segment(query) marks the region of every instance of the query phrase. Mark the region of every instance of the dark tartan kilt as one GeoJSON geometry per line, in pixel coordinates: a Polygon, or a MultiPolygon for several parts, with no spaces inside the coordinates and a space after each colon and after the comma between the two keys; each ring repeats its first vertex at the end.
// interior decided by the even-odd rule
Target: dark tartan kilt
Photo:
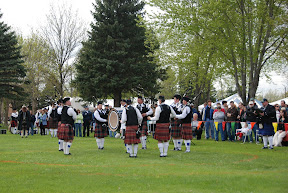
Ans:
{"type": "Polygon", "coordinates": [[[59,139],[66,140],[73,140],[74,138],[73,127],[69,124],[61,124],[60,129],[60,133],[58,130],[59,135],[58,136],[59,139]]]}
{"type": "Polygon", "coordinates": [[[147,135],[148,130],[147,125],[147,121],[144,121],[141,126],[141,135],[147,135]]]}
{"type": "Polygon", "coordinates": [[[17,127],[18,125],[17,121],[16,120],[12,120],[11,123],[11,127],[17,127]]]}
{"type": "Polygon", "coordinates": [[[53,122],[53,118],[51,116],[49,119],[49,123],[48,124],[50,129],[57,129],[58,127],[58,120],[54,121],[53,122]]]}
{"type": "Polygon", "coordinates": [[[125,136],[124,143],[127,144],[136,144],[140,143],[140,139],[137,139],[136,136],[136,132],[138,129],[138,125],[134,125],[132,126],[126,126],[125,136]]]}
{"type": "Polygon", "coordinates": [[[62,128],[61,127],[61,121],[59,121],[58,124],[58,130],[57,135],[58,139],[62,139],[59,137],[59,133],[60,133],[62,128]]]}
{"type": "Polygon", "coordinates": [[[183,124],[182,125],[182,139],[187,140],[192,140],[193,136],[192,135],[192,128],[191,123],[185,123],[183,124]]]}
{"type": "Polygon", "coordinates": [[[18,130],[29,130],[29,125],[27,124],[21,124],[21,127],[18,127],[18,130]]]}
{"type": "Polygon", "coordinates": [[[94,137],[101,138],[103,138],[107,136],[107,127],[103,127],[102,124],[97,124],[96,122],[95,131],[94,137]]]}
{"type": "Polygon", "coordinates": [[[169,129],[170,123],[156,123],[156,126],[154,138],[155,139],[159,141],[168,141],[170,138],[169,129]]]}
{"type": "Polygon", "coordinates": [[[177,121],[178,120],[173,120],[171,123],[171,136],[173,137],[177,137],[181,138],[182,137],[181,132],[180,122],[179,124],[177,121]]]}

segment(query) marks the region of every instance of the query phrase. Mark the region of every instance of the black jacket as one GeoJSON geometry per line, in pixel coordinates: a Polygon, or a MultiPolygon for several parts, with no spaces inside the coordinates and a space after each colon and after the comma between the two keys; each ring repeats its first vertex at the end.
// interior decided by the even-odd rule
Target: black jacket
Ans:
{"type": "Polygon", "coordinates": [[[261,117],[261,122],[264,123],[268,124],[273,122],[277,122],[276,115],[275,107],[269,104],[265,107],[267,108],[263,108],[264,114],[265,115],[261,117]]]}
{"type": "Polygon", "coordinates": [[[246,116],[246,121],[255,122],[259,121],[258,120],[258,116],[254,114],[254,111],[258,109],[258,108],[255,104],[252,108],[248,106],[247,105],[246,116]]]}
{"type": "MultiPolygon", "coordinates": [[[[18,118],[19,124],[20,125],[22,125],[23,121],[23,119],[24,115],[23,117],[24,114],[22,110],[20,110],[18,118]]],[[[30,122],[31,116],[29,111],[26,111],[26,124],[28,124],[29,126],[30,122]]]]}

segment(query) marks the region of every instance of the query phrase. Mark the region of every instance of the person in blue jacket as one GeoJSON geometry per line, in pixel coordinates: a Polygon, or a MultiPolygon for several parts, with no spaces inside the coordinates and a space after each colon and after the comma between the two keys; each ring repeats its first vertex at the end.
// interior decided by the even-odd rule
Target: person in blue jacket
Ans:
{"type": "Polygon", "coordinates": [[[209,139],[210,136],[209,131],[211,131],[211,136],[213,140],[214,138],[214,129],[213,114],[214,110],[212,106],[212,101],[210,100],[207,101],[207,106],[205,108],[203,112],[203,121],[205,121],[205,135],[206,139],[209,139]]]}

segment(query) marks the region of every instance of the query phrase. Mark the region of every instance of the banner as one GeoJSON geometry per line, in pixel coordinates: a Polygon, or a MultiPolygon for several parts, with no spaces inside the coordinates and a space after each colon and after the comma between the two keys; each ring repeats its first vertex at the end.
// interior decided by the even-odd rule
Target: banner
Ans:
{"type": "Polygon", "coordinates": [[[278,124],[277,122],[273,122],[272,124],[274,128],[274,132],[276,133],[277,132],[278,124]]]}
{"type": "Polygon", "coordinates": [[[216,130],[217,132],[218,130],[218,122],[214,122],[216,130]]]}
{"type": "Polygon", "coordinates": [[[222,126],[224,132],[225,130],[226,122],[224,122],[226,121],[222,122],[222,126]]]}
{"type": "Polygon", "coordinates": [[[198,129],[199,131],[199,127],[200,128],[203,121],[198,121],[197,131],[198,129]]]}
{"type": "Polygon", "coordinates": [[[257,122],[250,122],[251,126],[251,130],[252,130],[256,123],[257,122]]]}

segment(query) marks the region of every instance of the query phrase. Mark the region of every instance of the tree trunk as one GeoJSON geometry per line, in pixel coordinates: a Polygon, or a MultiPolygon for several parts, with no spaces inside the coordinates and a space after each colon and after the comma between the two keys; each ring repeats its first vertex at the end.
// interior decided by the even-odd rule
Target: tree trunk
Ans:
{"type": "Polygon", "coordinates": [[[3,110],[2,112],[3,99],[1,97],[0,102],[0,125],[2,122],[2,114],[3,110]]]}
{"type": "Polygon", "coordinates": [[[114,95],[114,107],[120,107],[120,105],[121,107],[120,102],[122,95],[121,91],[117,90],[116,90],[113,95],[114,95]]]}
{"type": "Polygon", "coordinates": [[[37,103],[36,105],[37,102],[34,97],[32,100],[32,113],[35,114],[36,112],[36,107],[37,103]]]}
{"type": "Polygon", "coordinates": [[[4,125],[8,125],[8,117],[9,107],[9,103],[7,99],[5,99],[4,102],[4,115],[3,113],[4,119],[4,125]]]}

